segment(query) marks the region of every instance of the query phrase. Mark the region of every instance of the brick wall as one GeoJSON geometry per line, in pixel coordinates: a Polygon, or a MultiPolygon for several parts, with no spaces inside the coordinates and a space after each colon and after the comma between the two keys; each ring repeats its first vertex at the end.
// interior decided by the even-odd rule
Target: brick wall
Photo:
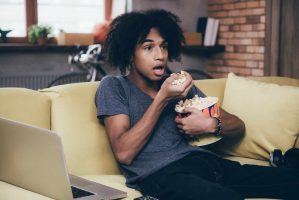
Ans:
{"type": "Polygon", "coordinates": [[[265,26],[265,0],[208,0],[208,16],[220,19],[220,23],[218,35],[217,44],[224,45],[225,47],[225,52],[218,54],[212,56],[207,67],[208,72],[215,77],[226,77],[228,72],[233,72],[239,75],[246,76],[263,76],[264,74],[265,26]]]}

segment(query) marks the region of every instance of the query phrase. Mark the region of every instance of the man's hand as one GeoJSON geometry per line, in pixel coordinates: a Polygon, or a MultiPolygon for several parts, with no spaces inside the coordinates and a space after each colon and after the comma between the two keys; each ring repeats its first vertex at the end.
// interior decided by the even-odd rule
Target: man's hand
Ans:
{"type": "MultiPolygon", "coordinates": [[[[198,135],[206,133],[210,133],[215,131],[217,126],[217,123],[215,119],[207,116],[200,110],[195,108],[185,108],[184,111],[189,113],[191,114],[187,117],[183,118],[176,117],[175,121],[176,121],[178,125],[177,125],[180,131],[181,132],[188,135],[198,135]]],[[[222,133],[221,135],[227,138],[239,138],[243,136],[244,136],[245,130],[245,125],[243,121],[238,118],[238,117],[227,112],[221,108],[220,109],[219,107],[222,124],[222,133]]]]}
{"type": "Polygon", "coordinates": [[[177,122],[180,132],[189,135],[198,135],[215,131],[217,125],[215,119],[212,118],[207,116],[200,110],[196,108],[188,107],[190,108],[185,108],[184,111],[186,113],[190,113],[190,115],[184,118],[176,117],[175,121],[177,122]]]}
{"type": "Polygon", "coordinates": [[[178,74],[174,74],[167,78],[162,85],[157,95],[159,95],[159,96],[167,101],[171,100],[169,99],[181,98],[179,97],[184,97],[186,96],[193,85],[192,76],[191,78],[190,74],[184,71],[183,73],[185,74],[186,78],[186,80],[180,85],[175,85],[171,83],[179,76],[178,74]]]}

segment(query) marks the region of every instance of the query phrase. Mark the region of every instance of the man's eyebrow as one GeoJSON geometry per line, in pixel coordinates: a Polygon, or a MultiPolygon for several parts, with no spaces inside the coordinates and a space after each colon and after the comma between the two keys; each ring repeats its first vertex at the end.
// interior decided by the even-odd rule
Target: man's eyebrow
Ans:
{"type": "MultiPolygon", "coordinates": [[[[140,44],[142,44],[148,42],[154,42],[154,40],[146,38],[142,40],[141,39],[140,44]]],[[[165,40],[163,40],[161,44],[164,44],[167,43],[165,44],[169,43],[165,40]]]]}
{"type": "Polygon", "coordinates": [[[148,42],[155,42],[151,39],[146,38],[142,40],[141,39],[140,44],[142,44],[148,42]]]}

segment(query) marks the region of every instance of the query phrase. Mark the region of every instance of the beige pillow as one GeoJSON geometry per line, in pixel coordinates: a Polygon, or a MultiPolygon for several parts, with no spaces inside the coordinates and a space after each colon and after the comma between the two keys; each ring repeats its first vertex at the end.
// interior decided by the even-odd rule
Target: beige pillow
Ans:
{"type": "Polygon", "coordinates": [[[100,82],[90,82],[86,83],[81,83],[62,85],[41,90],[42,93],[48,95],[52,98],[51,115],[51,128],[61,136],[69,172],[76,175],[99,174],[120,174],[118,166],[112,152],[108,138],[104,128],[99,122],[96,116],[95,93],[100,82]]]}
{"type": "Polygon", "coordinates": [[[243,139],[233,142],[224,140],[215,146],[222,152],[226,154],[251,158],[269,160],[269,154],[273,149],[278,148],[284,151],[293,147],[299,133],[299,87],[287,86],[281,86],[269,83],[264,83],[237,76],[231,73],[230,73],[227,80],[222,107],[227,111],[237,116],[245,122],[246,129],[246,133],[243,139]]]}
{"type": "Polygon", "coordinates": [[[0,88],[0,116],[9,119],[25,123],[44,128],[50,129],[50,117],[51,101],[49,97],[36,91],[30,89],[22,88],[0,88]]]}

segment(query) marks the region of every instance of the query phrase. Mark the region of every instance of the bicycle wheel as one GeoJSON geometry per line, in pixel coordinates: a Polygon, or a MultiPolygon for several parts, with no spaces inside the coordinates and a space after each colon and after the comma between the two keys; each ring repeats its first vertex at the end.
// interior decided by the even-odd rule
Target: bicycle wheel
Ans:
{"type": "Polygon", "coordinates": [[[74,73],[65,74],[60,76],[52,81],[48,86],[49,87],[60,85],[74,83],[82,82],[86,82],[90,81],[90,78],[88,73],[80,72],[82,73],[76,72],[72,72],[74,73]]]}

